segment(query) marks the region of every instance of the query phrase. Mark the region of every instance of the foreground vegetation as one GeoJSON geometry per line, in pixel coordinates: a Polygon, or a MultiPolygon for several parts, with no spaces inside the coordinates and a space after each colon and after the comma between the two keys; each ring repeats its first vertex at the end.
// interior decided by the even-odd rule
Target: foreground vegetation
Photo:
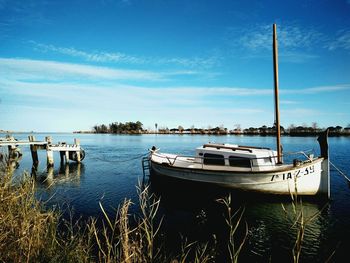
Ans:
{"type": "MultiPolygon", "coordinates": [[[[160,234],[162,219],[157,213],[161,201],[149,192],[148,187],[138,187],[139,205],[139,214],[130,215],[130,209],[133,204],[130,200],[126,199],[117,210],[113,218],[106,213],[100,202],[100,207],[103,215],[103,219],[91,218],[85,222],[62,219],[61,211],[49,209],[35,197],[35,182],[28,174],[24,174],[20,179],[15,181],[8,166],[0,162],[0,262],[131,262],[221,262],[222,258],[215,243],[189,243],[184,240],[182,247],[177,255],[168,255],[163,247],[164,243],[160,234]]],[[[239,262],[239,257],[248,235],[248,227],[243,221],[244,207],[234,212],[231,207],[231,196],[218,200],[225,208],[224,218],[227,224],[226,252],[225,250],[225,262],[239,262]],[[238,238],[236,233],[239,227],[241,232],[238,238]]],[[[283,210],[290,216],[292,225],[296,228],[295,244],[291,251],[293,262],[299,262],[305,230],[309,222],[318,216],[316,215],[306,218],[303,212],[302,204],[297,198],[292,196],[292,212],[283,206],[283,210]]]]}
{"type": "MultiPolygon", "coordinates": [[[[60,211],[45,208],[44,203],[37,200],[35,196],[35,182],[27,173],[18,181],[14,182],[9,168],[2,162],[0,169],[0,262],[131,262],[214,262],[217,254],[215,248],[209,248],[208,244],[190,243],[184,243],[178,255],[168,256],[162,246],[159,233],[162,221],[157,215],[160,201],[150,194],[147,187],[138,189],[140,214],[130,215],[131,200],[125,200],[117,210],[113,219],[106,213],[101,203],[100,205],[104,218],[100,220],[96,218],[91,218],[86,222],[82,222],[63,219],[60,211]]],[[[242,213],[231,214],[228,201],[224,201],[227,206],[227,220],[229,227],[228,250],[229,254],[228,258],[230,262],[237,262],[244,240],[237,245],[234,239],[235,230],[240,223],[242,213]]]]}

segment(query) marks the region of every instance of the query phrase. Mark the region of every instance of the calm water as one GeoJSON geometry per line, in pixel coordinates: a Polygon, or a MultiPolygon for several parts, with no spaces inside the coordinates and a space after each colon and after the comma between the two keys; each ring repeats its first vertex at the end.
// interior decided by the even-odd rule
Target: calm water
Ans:
{"type": "MultiPolygon", "coordinates": [[[[47,172],[45,151],[39,151],[40,164],[37,173],[38,194],[42,200],[51,199],[47,204],[72,207],[75,215],[90,216],[101,216],[99,201],[111,213],[126,198],[130,198],[137,204],[136,186],[142,178],[141,157],[154,145],[163,151],[190,155],[194,155],[194,148],[208,142],[226,143],[234,143],[242,145],[262,146],[275,148],[275,139],[270,137],[230,136],[203,136],[145,135],[135,136],[80,134],[50,134],[55,142],[73,143],[74,138],[79,138],[87,154],[82,164],[78,165],[73,162],[66,166],[60,167],[59,154],[55,154],[55,167],[47,172]]],[[[220,238],[225,235],[222,207],[215,201],[218,197],[218,193],[208,192],[193,185],[161,184],[154,183],[153,191],[162,198],[160,212],[164,217],[163,230],[165,234],[165,246],[170,252],[180,241],[180,234],[191,240],[213,240],[213,233],[220,248],[220,238]]],[[[291,212],[289,199],[278,199],[253,196],[240,196],[233,193],[232,200],[234,208],[245,207],[244,217],[249,229],[248,238],[240,258],[242,262],[288,262],[292,260],[291,252],[296,234],[291,218],[282,209],[282,204],[291,212]]],[[[349,261],[342,260],[342,256],[348,256],[350,247],[350,189],[344,178],[331,168],[331,182],[332,200],[328,202],[311,199],[303,200],[304,211],[307,218],[319,212],[319,215],[307,225],[303,246],[302,262],[324,262],[336,250],[332,262],[349,261]]],[[[331,161],[350,177],[350,138],[329,138],[331,161]]],[[[317,153],[319,149],[316,138],[282,137],[284,152],[292,152],[302,150],[313,150],[317,153]]],[[[29,147],[22,147],[23,156],[16,171],[19,175],[23,170],[31,172],[31,158],[29,147]]],[[[27,134],[14,134],[17,139],[27,139],[27,134]]],[[[35,134],[37,140],[43,140],[48,134],[35,134]]]]}

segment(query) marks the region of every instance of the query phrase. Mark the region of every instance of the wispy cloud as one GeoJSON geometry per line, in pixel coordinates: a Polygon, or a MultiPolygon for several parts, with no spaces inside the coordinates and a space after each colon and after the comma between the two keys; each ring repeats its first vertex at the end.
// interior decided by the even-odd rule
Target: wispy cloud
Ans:
{"type": "Polygon", "coordinates": [[[47,80],[49,79],[54,80],[68,78],[73,79],[90,78],[88,79],[121,80],[145,80],[154,81],[166,79],[166,72],[165,74],[150,71],[128,70],[123,70],[104,67],[86,65],[69,63],[65,63],[53,61],[34,60],[24,59],[0,58],[0,68],[6,78],[13,77],[20,79],[31,79],[38,80],[43,79],[47,80]]]}
{"type": "Polygon", "coordinates": [[[325,47],[329,49],[328,50],[332,51],[337,49],[341,49],[350,50],[350,32],[349,30],[347,31],[339,31],[337,34],[336,39],[326,44],[325,47]]]}
{"type": "Polygon", "coordinates": [[[280,103],[282,105],[293,105],[298,104],[301,102],[289,100],[281,100],[280,103]]]}
{"type": "Polygon", "coordinates": [[[74,57],[80,58],[86,61],[90,62],[109,63],[107,62],[140,65],[148,64],[155,65],[179,65],[184,67],[193,68],[210,68],[218,64],[220,59],[218,56],[200,57],[192,57],[188,58],[178,57],[157,57],[137,56],[129,55],[124,53],[118,52],[113,52],[95,51],[89,52],[74,48],[75,47],[58,47],[54,45],[49,45],[32,41],[28,42],[33,45],[35,50],[41,52],[53,52],[69,56],[74,57]]]}
{"type": "MultiPolygon", "coordinates": [[[[224,122],[227,127],[234,121],[243,125],[260,125],[273,122],[272,88],[255,88],[231,86],[209,85],[185,86],[178,83],[175,75],[171,75],[175,80],[164,81],[168,77],[167,73],[148,71],[130,71],[119,70],[109,67],[102,67],[49,61],[0,58],[0,95],[3,107],[12,118],[6,117],[5,123],[17,118],[28,122],[28,127],[35,122],[33,115],[20,110],[22,106],[32,108],[33,112],[39,113],[44,109],[63,114],[74,112],[80,119],[84,119],[85,125],[93,125],[98,122],[109,123],[116,120],[121,121],[140,120],[146,124],[163,121],[162,125],[175,126],[180,124],[186,126],[219,125],[224,122]],[[141,80],[133,82],[125,81],[131,79],[141,80]],[[252,121],[256,115],[262,116],[252,121]],[[219,115],[220,123],[217,123],[219,115]]],[[[295,99],[295,94],[314,94],[335,92],[343,93],[350,91],[350,84],[323,86],[300,89],[281,89],[283,113],[296,118],[300,121],[300,116],[307,116],[311,119],[322,114],[309,104],[309,108],[302,108],[295,99]]],[[[42,127],[48,127],[46,122],[42,127]]],[[[75,127],[73,122],[69,127],[75,127]]]]}
{"type": "MultiPolygon", "coordinates": [[[[3,73],[2,80],[41,82],[54,81],[64,83],[76,83],[77,79],[81,83],[91,83],[92,81],[107,84],[109,80],[139,80],[153,82],[163,81],[167,80],[170,81],[169,77],[174,77],[184,75],[195,75],[199,73],[195,71],[171,71],[165,72],[151,71],[129,70],[116,69],[111,67],[106,67],[51,61],[23,59],[17,58],[0,58],[0,69],[3,73]]],[[[170,96],[179,93],[189,96],[201,96],[205,95],[210,96],[251,96],[272,95],[272,88],[258,88],[227,86],[187,86],[170,84],[163,84],[152,89],[147,87],[147,83],[143,83],[142,87],[146,88],[153,92],[157,93],[166,91],[170,96]]],[[[311,94],[332,92],[345,91],[350,90],[350,84],[340,84],[342,85],[321,86],[299,89],[282,89],[280,92],[284,94],[311,94]]],[[[124,88],[134,88],[135,86],[122,84],[124,88]]],[[[286,99],[285,103],[293,103],[286,99]]]]}
{"type": "Polygon", "coordinates": [[[293,116],[299,116],[297,117],[304,116],[317,116],[322,114],[322,112],[318,110],[305,108],[295,108],[286,110],[288,109],[281,110],[281,114],[285,115],[286,116],[292,117],[293,116]]]}
{"type": "MultiPolygon", "coordinates": [[[[313,46],[317,41],[319,44],[320,38],[322,41],[323,34],[312,28],[302,28],[296,25],[288,24],[281,24],[277,29],[278,42],[279,46],[284,48],[286,51],[294,50],[298,48],[308,48],[313,46]]],[[[271,49],[272,45],[272,25],[256,25],[256,26],[248,28],[242,32],[242,36],[238,39],[238,43],[245,48],[256,51],[258,50],[271,49]]]]}
{"type": "MultiPolygon", "coordinates": [[[[281,88],[280,93],[287,96],[289,95],[312,94],[317,94],[330,93],[339,92],[350,91],[350,84],[338,84],[340,85],[325,86],[321,86],[305,88],[292,88],[282,89],[281,88]]],[[[284,100],[280,103],[287,104],[292,104],[296,102],[292,100],[291,101],[287,100],[286,100],[284,100]]]]}
{"type": "MultiPolygon", "coordinates": [[[[70,114],[73,110],[75,115],[87,120],[84,122],[93,125],[100,122],[109,123],[116,120],[121,121],[140,120],[147,125],[157,120],[162,121],[162,125],[174,127],[179,124],[189,126],[193,124],[199,127],[203,125],[218,125],[218,115],[222,123],[231,123],[232,116],[239,116],[250,120],[250,116],[265,112],[265,103],[261,103],[260,107],[253,103],[250,96],[237,95],[238,88],[232,89],[228,87],[219,89],[203,87],[164,87],[160,88],[125,85],[111,82],[105,85],[90,83],[62,83],[42,82],[4,81],[0,80],[0,84],[3,88],[0,92],[8,95],[4,101],[6,108],[19,111],[23,106],[31,107],[31,111],[39,114],[44,109],[48,109],[45,113],[54,111],[58,114],[70,114]],[[231,97],[230,107],[213,99],[214,96],[231,97]],[[85,118],[90,115],[90,119],[85,118]]],[[[243,89],[243,95],[248,93],[243,89]]],[[[16,115],[13,111],[10,115],[16,115]]],[[[27,117],[31,119],[32,114],[27,117]]],[[[25,111],[20,112],[26,115],[25,111]]],[[[70,127],[75,127],[73,123],[70,127]]]]}
{"type": "Polygon", "coordinates": [[[49,45],[38,43],[34,41],[29,42],[34,45],[35,50],[42,52],[54,52],[74,57],[78,57],[90,62],[117,62],[124,63],[139,64],[143,64],[147,61],[144,58],[127,55],[119,52],[114,53],[102,52],[90,52],[90,53],[70,47],[69,48],[65,47],[57,47],[53,45],[49,45]]]}
{"type": "Polygon", "coordinates": [[[350,91],[350,84],[345,84],[343,85],[325,86],[314,87],[303,89],[302,89],[298,92],[303,93],[313,94],[320,93],[334,92],[341,91],[350,91]]]}
{"type": "MultiPolygon", "coordinates": [[[[283,62],[284,61],[296,63],[300,63],[314,59],[319,57],[315,54],[313,46],[317,45],[318,46],[322,43],[326,43],[327,37],[312,27],[301,27],[294,23],[281,23],[277,28],[277,32],[279,51],[279,56],[283,62]]],[[[241,50],[240,56],[244,58],[259,58],[266,57],[266,51],[272,49],[272,24],[259,24],[253,26],[247,27],[243,29],[231,28],[229,30],[227,42],[232,45],[237,49],[241,50]]]]}

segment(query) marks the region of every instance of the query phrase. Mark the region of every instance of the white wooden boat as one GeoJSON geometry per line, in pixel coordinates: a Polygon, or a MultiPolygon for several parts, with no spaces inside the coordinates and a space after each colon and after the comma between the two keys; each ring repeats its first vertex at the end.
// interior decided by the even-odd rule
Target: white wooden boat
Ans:
{"type": "Polygon", "coordinates": [[[315,157],[306,155],[304,160],[295,160],[290,164],[279,164],[276,151],[270,149],[228,144],[215,144],[209,143],[197,148],[195,157],[189,157],[166,153],[160,153],[158,149],[154,148],[151,151],[150,158],[152,175],[165,176],[184,180],[208,183],[228,188],[272,194],[281,194],[316,195],[325,195],[329,197],[329,171],[328,156],[315,157]]]}
{"type": "Polygon", "coordinates": [[[322,195],[330,198],[330,192],[329,163],[328,154],[328,129],[318,139],[321,149],[321,155],[317,157],[305,155],[305,160],[295,160],[289,164],[284,164],[282,158],[282,148],[280,142],[280,129],[278,99],[278,72],[276,30],[276,25],[273,25],[274,74],[275,78],[275,112],[277,150],[247,146],[242,146],[230,144],[215,144],[209,143],[197,148],[194,158],[167,153],[161,153],[154,145],[150,151],[150,165],[151,175],[175,178],[187,181],[202,182],[238,190],[249,191],[271,194],[290,195],[290,194],[307,195],[322,195]]]}

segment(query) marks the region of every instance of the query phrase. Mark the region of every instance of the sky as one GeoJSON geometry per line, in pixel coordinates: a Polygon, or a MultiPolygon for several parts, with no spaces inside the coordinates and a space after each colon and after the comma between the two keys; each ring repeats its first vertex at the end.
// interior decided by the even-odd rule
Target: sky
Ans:
{"type": "Polygon", "coordinates": [[[280,112],[281,125],[285,127],[292,125],[311,125],[315,122],[321,127],[350,125],[350,0],[289,0],[285,1],[185,0],[62,0],[58,1],[38,0],[0,0],[0,129],[15,131],[69,132],[81,130],[91,130],[94,125],[116,122],[141,121],[146,129],[154,129],[156,122],[159,128],[192,127],[204,128],[222,126],[232,129],[239,125],[243,128],[266,126],[272,126],[274,121],[272,35],[272,24],[277,23],[279,71],[280,112]]]}

